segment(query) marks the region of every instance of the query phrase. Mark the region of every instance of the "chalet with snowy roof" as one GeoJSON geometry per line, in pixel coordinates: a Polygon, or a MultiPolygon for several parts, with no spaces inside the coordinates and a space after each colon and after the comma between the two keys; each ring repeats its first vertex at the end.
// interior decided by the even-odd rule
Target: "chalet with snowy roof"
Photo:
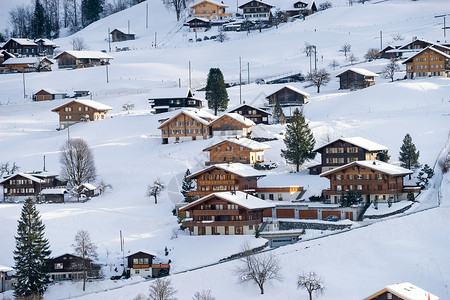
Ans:
{"type": "Polygon", "coordinates": [[[297,1],[293,3],[292,2],[285,2],[285,4],[290,3],[286,6],[282,6],[279,10],[284,11],[287,17],[302,16],[303,18],[317,12],[317,7],[314,1],[309,2],[303,1],[297,1]]]}
{"type": "Polygon", "coordinates": [[[233,191],[231,192],[216,192],[195,201],[179,209],[182,214],[185,214],[185,218],[182,223],[183,226],[189,228],[190,235],[236,235],[253,234],[263,224],[263,210],[273,208],[274,205],[249,194],[239,191],[233,191]]]}
{"type": "Polygon", "coordinates": [[[203,18],[214,22],[218,22],[231,19],[232,13],[226,13],[225,10],[229,7],[222,2],[211,0],[203,0],[193,4],[189,7],[194,10],[191,17],[198,18],[203,18]]]}
{"type": "Polygon", "coordinates": [[[127,276],[135,276],[148,277],[152,277],[152,268],[153,260],[156,256],[156,253],[151,253],[147,251],[139,251],[127,256],[127,266],[125,269],[127,276]]]}
{"type": "Polygon", "coordinates": [[[255,195],[260,198],[264,200],[282,201],[286,201],[299,200],[302,195],[304,194],[304,190],[303,186],[296,185],[280,186],[272,186],[260,186],[255,189],[255,195]]]}
{"type": "Polygon", "coordinates": [[[286,85],[269,94],[266,98],[269,102],[269,106],[275,106],[277,102],[282,106],[297,106],[306,104],[308,102],[307,99],[309,96],[309,94],[299,89],[289,85],[286,85]]]}
{"type": "Polygon", "coordinates": [[[413,54],[421,51],[426,48],[431,46],[445,53],[450,54],[450,44],[441,44],[438,42],[433,42],[428,40],[415,38],[414,40],[404,45],[386,51],[386,54],[394,58],[401,57],[405,55],[408,57],[413,53],[413,54]]]}
{"type": "Polygon", "coordinates": [[[402,63],[406,65],[407,78],[412,79],[418,77],[441,76],[446,77],[450,77],[450,48],[445,52],[442,51],[433,46],[429,46],[418,53],[412,56],[406,60],[402,63]]]}
{"type": "Polygon", "coordinates": [[[36,101],[47,101],[54,100],[63,99],[67,97],[67,93],[61,92],[59,92],[53,89],[45,88],[47,89],[42,89],[34,94],[33,95],[33,100],[36,101]]]}
{"type": "Polygon", "coordinates": [[[41,190],[39,197],[42,202],[55,203],[63,203],[65,200],[65,196],[69,194],[69,191],[64,187],[59,186],[61,187],[47,188],[41,190]]]}
{"type": "Polygon", "coordinates": [[[349,163],[356,161],[377,159],[380,152],[389,150],[386,146],[376,143],[361,137],[349,137],[347,138],[340,138],[317,148],[314,151],[321,154],[321,164],[309,168],[311,174],[318,174],[349,163]]]}
{"type": "Polygon", "coordinates": [[[390,285],[368,297],[364,298],[364,300],[383,300],[387,299],[398,300],[439,300],[439,297],[413,284],[408,282],[403,282],[405,283],[401,283],[390,285]]]}
{"type": "Polygon", "coordinates": [[[205,164],[207,165],[231,162],[237,162],[245,164],[251,164],[260,163],[264,162],[264,151],[270,149],[270,146],[245,138],[238,137],[236,138],[229,138],[218,142],[213,145],[202,150],[209,153],[210,160],[205,164]]]}
{"type": "Polygon", "coordinates": [[[83,279],[83,264],[87,271],[87,278],[98,278],[101,267],[100,265],[96,264],[90,259],[84,259],[81,257],[70,254],[65,254],[51,259],[47,262],[48,272],[50,277],[54,280],[61,280],[71,278],[69,279],[76,280],[83,279]]]}
{"type": "Polygon", "coordinates": [[[98,51],[64,51],[54,58],[58,61],[58,68],[81,68],[92,67],[97,66],[108,65],[113,57],[105,53],[98,51]]]}
{"type": "Polygon", "coordinates": [[[330,180],[330,188],[322,191],[324,197],[333,203],[337,204],[342,194],[346,194],[349,190],[362,195],[364,202],[369,203],[375,200],[387,202],[389,199],[394,202],[406,199],[408,191],[412,191],[417,195],[420,189],[405,189],[403,181],[405,176],[413,173],[412,171],[395,165],[376,160],[365,160],[363,161],[355,161],[320,174],[321,177],[325,177],[330,180]]]}
{"type": "Polygon", "coordinates": [[[40,194],[43,189],[52,188],[66,184],[58,180],[58,175],[53,173],[47,172],[22,172],[18,173],[4,177],[0,182],[3,187],[3,200],[6,201],[20,200],[24,200],[29,197],[37,198],[40,194]]]}
{"type": "Polygon", "coordinates": [[[60,129],[63,129],[74,124],[79,122],[96,121],[104,120],[107,112],[113,108],[104,104],[100,103],[96,101],[84,99],[75,99],[73,100],[51,110],[51,111],[59,114],[59,119],[60,129]]]}
{"type": "Polygon", "coordinates": [[[374,78],[380,76],[377,74],[372,72],[365,69],[359,68],[351,68],[336,75],[336,77],[339,77],[340,83],[340,89],[348,89],[353,90],[366,88],[375,84],[374,78]]]}
{"type": "Polygon", "coordinates": [[[193,17],[187,21],[185,25],[189,26],[189,31],[198,32],[202,31],[206,31],[210,29],[211,27],[211,22],[209,19],[205,18],[197,17],[193,17]]]}
{"type": "Polygon", "coordinates": [[[237,7],[243,11],[243,17],[248,20],[269,21],[272,19],[272,15],[271,10],[274,6],[271,5],[257,0],[253,0],[237,7]]]}
{"type": "Polygon", "coordinates": [[[3,62],[3,66],[7,68],[11,72],[18,72],[22,73],[37,72],[52,71],[51,66],[53,63],[51,60],[45,57],[21,57],[17,58],[11,58],[3,62]]]}
{"type": "Polygon", "coordinates": [[[269,116],[272,114],[264,110],[244,103],[235,108],[234,108],[228,111],[231,113],[236,113],[247,118],[248,119],[252,121],[256,124],[269,124],[269,116]]]}
{"type": "Polygon", "coordinates": [[[77,187],[77,189],[80,195],[84,195],[88,198],[90,198],[98,196],[100,193],[97,187],[90,183],[84,183],[77,187]]]}
{"type": "Polygon", "coordinates": [[[210,136],[236,136],[249,137],[251,134],[251,130],[255,123],[249,119],[243,116],[236,113],[226,113],[210,122],[209,126],[210,136]]]}
{"type": "Polygon", "coordinates": [[[0,293],[2,293],[13,288],[13,287],[10,283],[10,279],[7,273],[13,271],[13,269],[9,267],[1,265],[0,266],[0,293]]]}
{"type": "Polygon", "coordinates": [[[202,108],[202,104],[203,100],[199,98],[194,97],[194,94],[190,88],[162,88],[158,89],[151,89],[149,96],[149,101],[152,109],[154,109],[156,114],[176,110],[182,108],[194,108],[198,109],[202,108]]]}
{"type": "Polygon", "coordinates": [[[32,56],[48,56],[52,57],[54,53],[54,49],[58,47],[54,42],[48,39],[44,39],[42,38],[34,40],[21,38],[11,38],[0,48],[5,50],[17,56],[27,57],[32,56]]]}
{"type": "Polygon", "coordinates": [[[266,175],[246,164],[238,163],[224,163],[222,164],[216,164],[196,172],[187,177],[188,179],[192,179],[196,181],[196,191],[189,192],[188,195],[194,197],[202,197],[214,192],[225,191],[247,191],[254,190],[257,186],[258,179],[266,175]]]}
{"type": "Polygon", "coordinates": [[[158,128],[161,130],[162,142],[164,144],[187,141],[191,141],[199,139],[207,139],[209,136],[209,122],[215,118],[215,116],[207,112],[199,110],[192,111],[188,110],[182,110],[172,117],[164,121],[158,128]]]}
{"type": "Polygon", "coordinates": [[[391,51],[392,50],[394,50],[400,47],[401,46],[398,46],[388,45],[380,51],[379,52],[379,57],[382,58],[388,59],[397,58],[398,56],[396,53],[391,51]]]}
{"type": "Polygon", "coordinates": [[[112,42],[118,42],[130,40],[135,40],[135,35],[137,34],[127,28],[116,28],[112,31],[111,32],[112,42]]]}

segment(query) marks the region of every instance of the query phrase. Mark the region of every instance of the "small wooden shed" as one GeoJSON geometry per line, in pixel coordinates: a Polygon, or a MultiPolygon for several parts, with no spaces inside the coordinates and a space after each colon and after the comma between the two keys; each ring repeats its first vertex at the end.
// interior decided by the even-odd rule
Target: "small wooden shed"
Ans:
{"type": "Polygon", "coordinates": [[[375,83],[374,77],[378,77],[379,75],[365,69],[359,68],[351,68],[338,74],[335,76],[340,78],[340,89],[349,89],[353,90],[358,89],[362,89],[374,85],[375,83]]]}
{"type": "Polygon", "coordinates": [[[130,40],[135,40],[135,36],[136,34],[129,29],[127,28],[116,28],[110,33],[112,38],[112,42],[118,42],[130,40]]]}

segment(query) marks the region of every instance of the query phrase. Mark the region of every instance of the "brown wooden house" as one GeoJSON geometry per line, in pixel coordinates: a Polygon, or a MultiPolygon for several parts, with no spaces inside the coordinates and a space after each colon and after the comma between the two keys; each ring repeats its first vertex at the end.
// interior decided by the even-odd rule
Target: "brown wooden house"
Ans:
{"type": "Polygon", "coordinates": [[[398,53],[393,51],[394,50],[400,47],[401,46],[398,46],[388,45],[379,52],[379,57],[381,58],[390,59],[399,57],[398,53]]]}
{"type": "Polygon", "coordinates": [[[180,213],[184,214],[186,218],[183,220],[182,225],[188,228],[191,235],[233,235],[254,234],[258,227],[262,226],[263,220],[263,211],[274,207],[274,205],[246,193],[239,191],[234,191],[230,192],[217,192],[204,197],[193,202],[179,209],[180,213]]]}
{"type": "Polygon", "coordinates": [[[45,57],[21,57],[19,58],[10,58],[3,62],[3,66],[7,68],[11,72],[18,72],[22,73],[37,72],[52,71],[51,66],[53,62],[45,57]]]}
{"type": "Polygon", "coordinates": [[[135,40],[135,36],[136,34],[130,30],[126,28],[116,28],[110,33],[112,38],[112,42],[118,42],[130,40],[135,40]]]}
{"type": "Polygon", "coordinates": [[[41,38],[35,40],[20,38],[11,38],[0,48],[5,50],[17,56],[27,57],[34,56],[53,56],[54,49],[58,47],[55,43],[50,40],[41,38]]]}
{"type": "Polygon", "coordinates": [[[232,15],[231,13],[226,13],[225,10],[229,7],[222,2],[211,0],[202,0],[198,2],[191,5],[190,8],[194,10],[192,14],[193,17],[204,18],[212,21],[216,21],[220,22],[221,21],[230,19],[232,15]]]}
{"type": "Polygon", "coordinates": [[[281,106],[297,106],[306,104],[309,94],[301,90],[289,85],[286,85],[267,96],[266,99],[268,99],[270,106],[275,106],[278,101],[281,106]]]}
{"type": "Polygon", "coordinates": [[[288,18],[289,17],[298,16],[302,16],[303,18],[317,12],[317,7],[314,1],[309,2],[303,1],[295,1],[291,6],[287,7],[282,7],[281,10],[285,12],[288,18]]]}
{"type": "Polygon", "coordinates": [[[105,53],[98,51],[65,51],[54,58],[58,61],[58,68],[81,68],[92,67],[97,66],[108,65],[113,57],[105,53]]]}
{"type": "Polygon", "coordinates": [[[107,112],[113,108],[111,107],[93,100],[75,99],[54,109],[51,111],[59,114],[59,119],[60,129],[63,129],[74,124],[79,122],[94,121],[104,120],[107,112]]]}
{"type": "Polygon", "coordinates": [[[42,89],[34,94],[33,96],[33,100],[36,101],[48,101],[52,100],[63,99],[67,97],[67,93],[61,92],[59,92],[55,90],[46,88],[47,89],[42,89]]]}
{"type": "Polygon", "coordinates": [[[202,150],[209,153],[210,160],[205,164],[207,165],[232,162],[237,162],[247,164],[251,164],[260,163],[264,162],[264,150],[270,149],[270,146],[245,138],[236,138],[231,138],[224,140],[218,142],[211,146],[202,150]]]}
{"type": "Polygon", "coordinates": [[[243,17],[248,20],[269,21],[272,19],[272,15],[271,10],[274,7],[271,5],[257,0],[253,0],[239,6],[238,8],[243,10],[243,17]]]}
{"type": "Polygon", "coordinates": [[[6,201],[19,200],[23,200],[29,197],[36,198],[40,195],[41,191],[46,188],[52,188],[66,184],[58,180],[58,175],[53,173],[45,172],[37,172],[27,173],[23,172],[21,173],[17,173],[3,178],[0,183],[3,187],[3,200],[6,201]]]}
{"type": "Polygon", "coordinates": [[[215,118],[215,116],[207,112],[198,110],[194,111],[187,110],[183,110],[165,121],[157,128],[161,130],[162,142],[164,144],[202,139],[207,139],[209,136],[209,122],[215,118]]]}
{"type": "Polygon", "coordinates": [[[128,256],[127,257],[127,265],[126,269],[127,276],[136,276],[134,275],[145,277],[152,277],[152,268],[153,260],[156,256],[156,254],[145,251],[139,251],[128,256]]]}
{"type": "Polygon", "coordinates": [[[198,32],[202,31],[206,31],[210,29],[211,27],[211,23],[209,19],[205,18],[197,17],[193,17],[186,22],[186,25],[189,26],[189,31],[198,32]]]}
{"type": "Polygon", "coordinates": [[[439,297],[413,284],[408,282],[403,282],[405,283],[401,283],[390,285],[368,297],[364,298],[364,300],[439,300],[439,297]]]}
{"type": "Polygon", "coordinates": [[[187,192],[190,197],[202,197],[214,192],[227,191],[243,191],[254,190],[257,186],[257,180],[265,175],[248,165],[240,163],[226,163],[220,164],[213,165],[194,173],[187,177],[189,179],[194,179],[196,182],[196,191],[187,192]]]}
{"type": "Polygon", "coordinates": [[[202,108],[202,104],[203,100],[199,98],[194,97],[194,94],[190,88],[162,88],[158,89],[152,89],[149,94],[148,99],[152,109],[154,109],[156,114],[172,111],[183,108],[193,108],[198,109],[202,108]]]}
{"type": "Polygon", "coordinates": [[[336,75],[340,80],[340,89],[348,89],[353,90],[366,88],[375,84],[374,78],[379,76],[377,74],[361,68],[351,68],[336,75]]]}
{"type": "Polygon", "coordinates": [[[376,160],[367,160],[365,161],[356,161],[325,172],[319,175],[330,179],[330,188],[322,191],[323,196],[328,199],[333,203],[337,204],[342,194],[346,194],[349,190],[361,194],[365,202],[369,203],[375,200],[387,202],[390,199],[394,202],[406,199],[407,193],[404,188],[403,180],[405,176],[414,173],[407,169],[376,160]]]}
{"type": "Polygon", "coordinates": [[[226,113],[215,119],[209,123],[209,132],[211,136],[236,136],[249,137],[251,134],[251,128],[256,125],[254,122],[247,118],[243,116],[236,113],[226,113]]]}
{"type": "Polygon", "coordinates": [[[269,116],[272,114],[264,110],[244,103],[235,108],[234,108],[228,111],[231,113],[236,113],[243,116],[252,121],[256,124],[269,124],[269,116]]]}
{"type": "Polygon", "coordinates": [[[437,76],[450,77],[450,49],[445,52],[440,50],[435,47],[429,46],[418,53],[409,58],[402,63],[406,65],[407,78],[412,79],[419,77],[437,76]]]}
{"type": "Polygon", "coordinates": [[[321,154],[321,164],[310,167],[310,174],[318,174],[349,163],[356,161],[377,159],[378,154],[383,151],[388,151],[387,147],[382,145],[360,137],[350,137],[346,138],[340,138],[317,148],[314,151],[321,154]]]}
{"type": "Polygon", "coordinates": [[[65,279],[69,278],[75,280],[79,279],[83,279],[83,263],[87,271],[87,278],[98,278],[101,266],[93,263],[92,259],[84,259],[80,257],[70,254],[65,254],[49,260],[47,263],[48,270],[50,277],[54,280],[58,280],[65,279]]]}

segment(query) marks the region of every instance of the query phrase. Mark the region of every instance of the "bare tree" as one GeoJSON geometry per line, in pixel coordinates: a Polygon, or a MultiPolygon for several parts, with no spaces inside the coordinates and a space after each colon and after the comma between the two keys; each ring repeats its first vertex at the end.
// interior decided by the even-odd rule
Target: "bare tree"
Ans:
{"type": "Polygon", "coordinates": [[[339,65],[338,61],[335,59],[334,59],[330,62],[329,66],[333,68],[334,71],[339,65]]]}
{"type": "Polygon", "coordinates": [[[185,0],[162,0],[167,9],[174,9],[176,13],[177,19],[177,21],[179,21],[181,16],[181,13],[183,9],[183,3],[185,8],[185,5],[186,7],[185,0]]]}
{"type": "Polygon", "coordinates": [[[221,43],[222,43],[228,40],[229,39],[226,33],[222,31],[220,31],[217,36],[216,40],[221,43]]]}
{"type": "Polygon", "coordinates": [[[305,42],[304,47],[303,49],[302,47],[302,52],[306,54],[307,58],[308,57],[311,55],[312,49],[315,47],[307,42],[305,42]]]}
{"type": "Polygon", "coordinates": [[[10,164],[9,162],[5,162],[7,163],[0,164],[0,179],[6,172],[6,175],[12,175],[16,173],[20,170],[20,167],[15,163],[17,162],[13,162],[12,166],[10,168],[10,164]]]}
{"type": "Polygon", "coordinates": [[[102,179],[98,185],[98,187],[100,194],[101,194],[107,190],[107,189],[111,189],[112,190],[113,188],[111,184],[107,183],[102,179]]]}
{"type": "Polygon", "coordinates": [[[313,272],[309,272],[308,274],[303,274],[299,276],[298,281],[298,288],[306,289],[307,290],[309,295],[309,299],[312,300],[312,295],[314,292],[317,293],[322,293],[324,289],[323,281],[321,279],[317,274],[313,272]]]}
{"type": "Polygon", "coordinates": [[[144,294],[140,293],[134,298],[132,299],[135,300],[147,300],[147,298],[144,294]]]}
{"type": "Polygon", "coordinates": [[[90,261],[96,259],[98,255],[96,251],[97,249],[96,245],[91,241],[90,237],[88,232],[84,230],[79,230],[75,237],[74,244],[71,245],[74,249],[75,255],[82,257],[83,261],[82,265],[83,271],[83,291],[85,291],[85,283],[86,283],[88,267],[90,267],[90,262],[86,264],[86,260],[90,261]]]}
{"type": "Polygon", "coordinates": [[[343,52],[345,56],[346,57],[347,57],[347,53],[351,52],[351,45],[348,43],[344,43],[346,44],[342,45],[339,51],[339,52],[343,52]]]}
{"type": "Polygon", "coordinates": [[[330,1],[326,1],[320,4],[319,5],[318,10],[321,11],[331,8],[332,8],[332,3],[330,1]]]}
{"type": "Polygon", "coordinates": [[[157,178],[153,183],[153,185],[149,185],[147,189],[147,197],[154,197],[155,201],[155,204],[157,204],[157,198],[163,190],[165,190],[166,187],[164,182],[162,182],[160,178],[157,178]]]}
{"type": "Polygon", "coordinates": [[[314,86],[313,85],[317,87],[317,93],[320,93],[320,88],[322,85],[326,85],[330,80],[330,74],[324,69],[320,69],[318,70],[312,70],[314,71],[308,73],[306,77],[307,79],[310,83],[311,84],[306,87],[312,86],[314,86]]]}
{"type": "Polygon", "coordinates": [[[125,104],[121,107],[128,112],[129,115],[129,111],[134,109],[135,105],[134,103],[129,102],[125,104]]]}
{"type": "Polygon", "coordinates": [[[260,289],[261,294],[264,294],[264,284],[271,281],[276,280],[281,281],[280,267],[278,259],[274,255],[270,253],[255,255],[250,254],[251,251],[248,245],[244,245],[244,252],[246,255],[241,261],[242,265],[236,269],[236,273],[238,276],[241,283],[253,282],[253,283],[257,284],[260,289]]]}
{"type": "Polygon", "coordinates": [[[384,74],[385,73],[384,77],[388,79],[391,79],[391,82],[393,82],[395,73],[400,70],[400,66],[399,68],[396,58],[392,58],[383,70],[384,74]]]}
{"type": "Polygon", "coordinates": [[[192,299],[195,300],[215,300],[217,299],[213,296],[212,295],[210,290],[203,290],[200,292],[197,291],[194,295],[192,299]]]}
{"type": "Polygon", "coordinates": [[[380,52],[375,48],[370,48],[364,56],[365,59],[371,61],[369,60],[374,60],[379,58],[380,56],[380,52]]]}
{"type": "Polygon", "coordinates": [[[152,285],[150,285],[150,292],[149,299],[152,300],[177,300],[174,296],[177,292],[174,287],[173,287],[170,279],[161,279],[159,278],[154,281],[152,285]]]}
{"type": "Polygon", "coordinates": [[[403,36],[399,34],[396,34],[392,36],[392,39],[395,41],[400,41],[404,40],[404,37],[403,36]]]}
{"type": "Polygon", "coordinates": [[[61,177],[69,182],[72,187],[76,188],[84,183],[88,183],[95,180],[96,176],[96,169],[93,154],[87,142],[80,138],[68,139],[60,149],[59,160],[62,168],[61,177]]]}
{"type": "Polygon", "coordinates": [[[359,60],[358,59],[353,53],[350,53],[347,58],[347,61],[349,61],[351,65],[352,65],[359,60]]]}
{"type": "Polygon", "coordinates": [[[280,10],[281,9],[276,9],[275,15],[274,16],[272,20],[272,22],[276,27],[277,29],[279,24],[287,21],[287,17],[286,13],[280,10]]]}
{"type": "Polygon", "coordinates": [[[72,48],[77,51],[85,50],[87,49],[87,45],[82,37],[73,37],[71,40],[72,48]]]}

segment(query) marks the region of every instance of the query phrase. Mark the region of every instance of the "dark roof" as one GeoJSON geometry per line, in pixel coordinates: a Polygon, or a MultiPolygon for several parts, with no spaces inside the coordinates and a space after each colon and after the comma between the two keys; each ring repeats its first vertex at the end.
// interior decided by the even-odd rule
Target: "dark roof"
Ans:
{"type": "Polygon", "coordinates": [[[239,109],[246,106],[259,111],[268,115],[270,115],[272,114],[264,110],[253,106],[245,103],[243,104],[242,104],[228,111],[229,112],[231,113],[234,112],[239,109]]]}
{"type": "Polygon", "coordinates": [[[255,0],[251,0],[253,1],[250,1],[238,7],[238,8],[243,9],[243,8],[248,6],[248,4],[253,2],[257,2],[263,5],[264,6],[271,7],[271,8],[275,6],[268,4],[261,1],[255,0]]]}

